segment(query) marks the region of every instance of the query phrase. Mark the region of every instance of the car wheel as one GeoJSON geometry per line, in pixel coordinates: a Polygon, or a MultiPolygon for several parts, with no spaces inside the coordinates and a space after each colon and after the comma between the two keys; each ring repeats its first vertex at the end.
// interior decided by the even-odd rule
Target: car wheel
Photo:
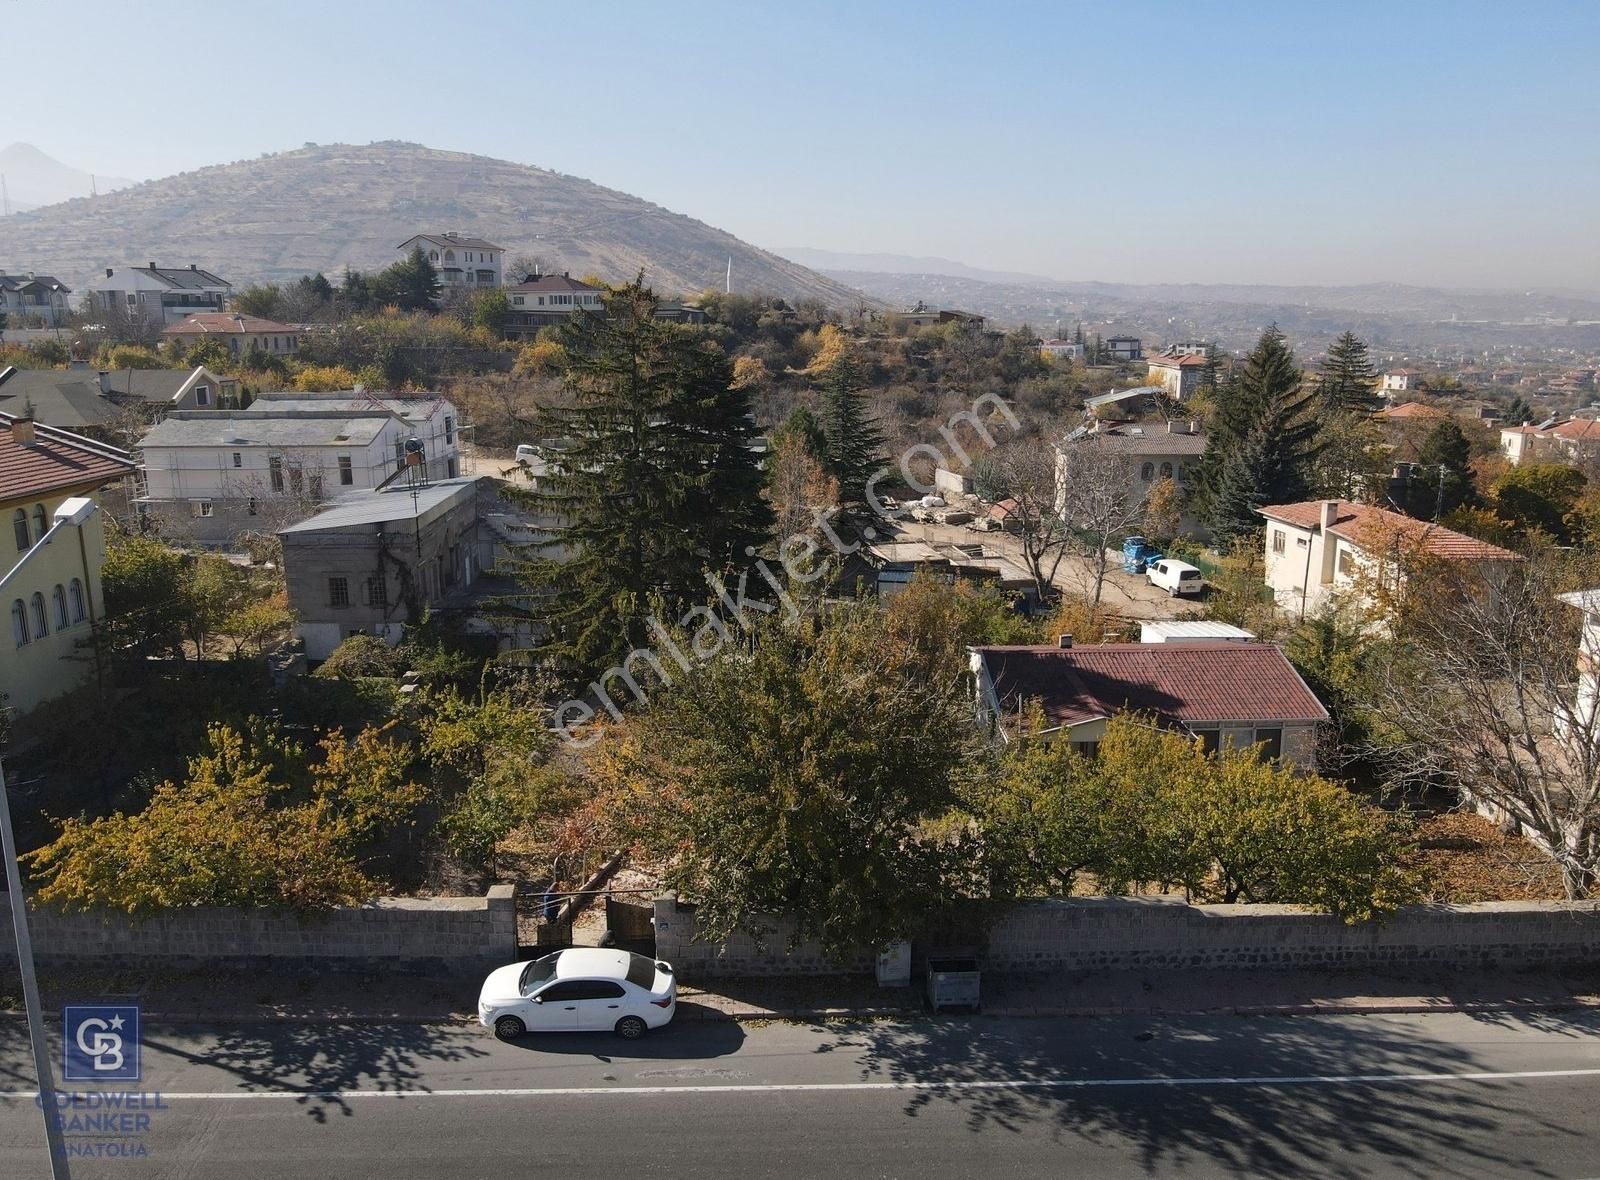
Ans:
{"type": "Polygon", "coordinates": [[[513,1040],[523,1035],[526,1030],[526,1026],[520,1018],[510,1015],[506,1015],[498,1018],[495,1022],[494,1028],[497,1036],[503,1040],[513,1040]]]}
{"type": "Polygon", "coordinates": [[[615,1026],[615,1033],[625,1039],[637,1039],[643,1036],[648,1029],[646,1022],[638,1016],[625,1016],[619,1020],[615,1026]]]}

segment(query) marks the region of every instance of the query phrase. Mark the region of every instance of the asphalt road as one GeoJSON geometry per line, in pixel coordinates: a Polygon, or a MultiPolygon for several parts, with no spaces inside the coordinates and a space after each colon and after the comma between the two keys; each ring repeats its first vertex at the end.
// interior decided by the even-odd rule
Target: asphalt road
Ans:
{"type": "MultiPolygon", "coordinates": [[[[502,1045],[477,1027],[264,1023],[227,1027],[146,1027],[141,1092],[161,1096],[135,1157],[75,1158],[73,1177],[369,1178],[399,1180],[469,1177],[873,1177],[1376,1176],[1600,1177],[1600,1012],[1560,1014],[1029,1020],[974,1019],[819,1026],[683,1022],[632,1045],[606,1035],[571,1034],[502,1045]]],[[[22,1021],[0,1020],[0,1178],[49,1175],[22,1021]]]]}

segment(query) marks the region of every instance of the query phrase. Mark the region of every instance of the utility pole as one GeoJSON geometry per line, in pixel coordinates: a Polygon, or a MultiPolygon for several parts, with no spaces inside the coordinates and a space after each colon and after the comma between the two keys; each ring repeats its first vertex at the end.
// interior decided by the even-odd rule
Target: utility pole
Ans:
{"type": "Polygon", "coordinates": [[[22,978],[26,1014],[35,1066],[40,1107],[44,1120],[51,1165],[52,1180],[71,1180],[61,1127],[58,1123],[54,1084],[34,964],[26,903],[23,893],[3,764],[0,760],[0,853],[5,859],[5,873],[20,973],[22,978]]]}

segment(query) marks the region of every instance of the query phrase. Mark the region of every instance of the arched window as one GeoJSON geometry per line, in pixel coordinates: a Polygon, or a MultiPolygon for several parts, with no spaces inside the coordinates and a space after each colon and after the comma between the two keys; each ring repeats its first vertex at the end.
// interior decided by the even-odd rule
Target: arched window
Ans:
{"type": "Polygon", "coordinates": [[[455,252],[452,250],[446,250],[445,253],[444,258],[447,263],[453,263],[455,260],[455,252]]]}
{"type": "Polygon", "coordinates": [[[74,623],[85,621],[86,615],[83,585],[79,579],[73,578],[70,584],[70,596],[72,607],[72,617],[74,623]]]}
{"type": "Polygon", "coordinates": [[[15,646],[19,648],[28,644],[30,640],[30,636],[25,605],[21,599],[16,599],[13,604],[11,610],[12,623],[15,646]]]}
{"type": "Polygon", "coordinates": [[[1173,474],[1173,465],[1169,462],[1163,462],[1160,468],[1160,474],[1163,479],[1171,478],[1173,474]]]}
{"type": "Polygon", "coordinates": [[[439,262],[439,255],[437,250],[430,250],[428,257],[430,262],[435,263],[439,262]]]}
{"type": "Polygon", "coordinates": [[[70,626],[67,602],[66,592],[62,584],[56,584],[53,591],[53,600],[56,626],[59,631],[70,626]]]}
{"type": "Polygon", "coordinates": [[[1152,480],[1154,476],[1154,463],[1147,462],[1142,465],[1141,474],[1142,480],[1148,482],[1152,480]]]}
{"type": "Polygon", "coordinates": [[[19,553],[25,552],[29,547],[31,543],[27,516],[24,510],[18,508],[13,515],[13,524],[16,547],[19,553]]]}
{"type": "Polygon", "coordinates": [[[42,539],[49,526],[49,517],[44,504],[37,504],[33,514],[34,533],[36,539],[42,539]]]}
{"type": "Polygon", "coordinates": [[[48,622],[45,598],[41,592],[35,592],[32,596],[31,602],[34,638],[43,639],[48,633],[48,622]]]}

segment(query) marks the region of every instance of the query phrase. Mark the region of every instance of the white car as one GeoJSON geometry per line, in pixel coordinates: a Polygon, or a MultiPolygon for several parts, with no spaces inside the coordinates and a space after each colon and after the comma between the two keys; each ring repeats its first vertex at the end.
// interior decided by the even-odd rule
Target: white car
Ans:
{"type": "Polygon", "coordinates": [[[1203,575],[1197,567],[1174,559],[1162,559],[1148,565],[1146,572],[1149,582],[1153,585],[1167,590],[1170,596],[1201,593],[1204,586],[1203,575]]]}
{"type": "Polygon", "coordinates": [[[667,1025],[675,1015],[676,983],[670,965],[645,956],[612,949],[573,948],[527,962],[514,963],[491,972],[481,989],[478,1008],[480,1023],[504,1039],[514,1039],[525,1032],[584,1031],[613,1031],[626,1039],[636,1039],[649,1030],[667,1025]]]}

